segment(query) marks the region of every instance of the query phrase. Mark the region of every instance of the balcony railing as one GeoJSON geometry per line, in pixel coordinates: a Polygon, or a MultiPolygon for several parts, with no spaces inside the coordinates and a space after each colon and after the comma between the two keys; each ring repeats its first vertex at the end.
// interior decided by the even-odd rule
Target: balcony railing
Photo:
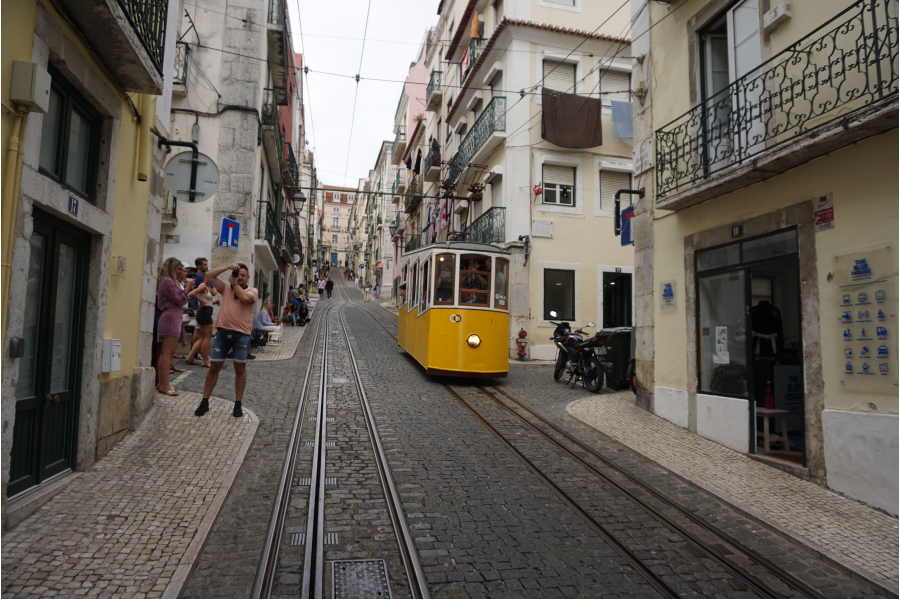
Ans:
{"type": "Polygon", "coordinates": [[[462,65],[460,65],[460,87],[464,84],[468,76],[484,49],[486,42],[485,38],[476,37],[470,39],[468,50],[468,67],[464,72],[462,69],[462,65]]]}
{"type": "Polygon", "coordinates": [[[285,173],[290,179],[291,184],[295,186],[299,185],[299,166],[297,162],[291,145],[285,142],[284,147],[285,151],[284,155],[286,163],[286,166],[284,170],[285,173]]]}
{"type": "Polygon", "coordinates": [[[176,52],[174,64],[173,85],[187,86],[188,70],[188,59],[191,51],[191,47],[188,43],[178,40],[176,43],[176,52]]]}
{"type": "Polygon", "coordinates": [[[463,166],[460,161],[459,152],[457,152],[450,160],[448,164],[448,178],[451,180],[456,180],[462,172],[463,166]]]}
{"type": "Polygon", "coordinates": [[[284,229],[284,245],[287,249],[289,253],[293,255],[298,253],[297,242],[297,238],[295,237],[295,233],[289,223],[286,223],[284,229]]]}
{"type": "Polygon", "coordinates": [[[443,71],[432,71],[429,82],[426,88],[426,106],[431,104],[432,97],[435,92],[442,93],[442,79],[443,71]]]}
{"type": "Polygon", "coordinates": [[[661,198],[808,132],[897,92],[898,88],[897,58],[898,34],[897,2],[893,0],[858,0],[835,17],[683,115],[656,131],[656,197],[661,198]]]}
{"type": "Polygon", "coordinates": [[[460,167],[464,168],[470,162],[492,133],[505,130],[506,97],[498,96],[492,99],[460,144],[458,155],[460,167]]]}
{"type": "Polygon", "coordinates": [[[406,192],[404,207],[404,212],[411,213],[421,200],[423,192],[423,180],[421,176],[414,174],[410,180],[406,192]]]}
{"type": "Polygon", "coordinates": [[[422,246],[421,243],[421,234],[415,233],[407,236],[405,244],[405,252],[410,252],[418,249],[422,246]]]}
{"type": "Polygon", "coordinates": [[[272,25],[281,25],[283,20],[283,4],[284,0],[268,0],[268,13],[267,22],[272,25]]]}
{"type": "Polygon", "coordinates": [[[426,157],[423,175],[427,180],[432,181],[428,179],[429,173],[433,168],[440,170],[441,158],[441,150],[439,145],[432,145],[426,157]]]}
{"type": "Polygon", "coordinates": [[[148,54],[156,69],[162,75],[165,42],[168,4],[167,0],[118,0],[118,3],[123,10],[134,31],[137,35],[148,54]]]}
{"type": "Polygon", "coordinates": [[[492,207],[480,216],[472,223],[471,230],[471,241],[489,244],[501,243],[505,242],[505,207],[492,207]]]}
{"type": "Polygon", "coordinates": [[[278,225],[274,210],[270,204],[262,200],[259,204],[257,223],[257,239],[265,240],[269,245],[274,255],[278,256],[282,243],[282,234],[278,225]]]}

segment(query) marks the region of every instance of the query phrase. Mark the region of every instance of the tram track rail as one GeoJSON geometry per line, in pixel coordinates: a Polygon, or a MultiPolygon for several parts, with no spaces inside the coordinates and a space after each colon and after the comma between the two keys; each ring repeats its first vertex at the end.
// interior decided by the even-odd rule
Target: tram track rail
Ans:
{"type": "MultiPolygon", "coordinates": [[[[315,431],[304,541],[301,598],[323,598],[325,591],[325,540],[326,536],[325,503],[328,408],[327,401],[330,349],[328,318],[337,311],[340,332],[346,342],[355,386],[374,455],[376,469],[383,490],[412,598],[430,598],[427,582],[390,470],[377,427],[353,351],[349,333],[343,318],[343,306],[333,304],[324,308],[321,319],[317,322],[314,340],[297,409],[290,433],[283,464],[256,574],[251,590],[251,598],[271,598],[276,587],[280,552],[283,543],[295,472],[297,468],[304,422],[311,408],[315,407],[315,431]],[[311,391],[317,380],[318,386],[316,401],[311,399],[311,391]],[[314,368],[319,364],[318,377],[314,377],[314,368]]],[[[350,301],[345,292],[338,292],[338,297],[350,301]]]]}
{"type": "MultiPolygon", "coordinates": [[[[591,472],[602,482],[633,502],[655,520],[682,538],[706,558],[712,560],[762,598],[777,598],[785,596],[744,567],[723,555],[721,545],[717,548],[710,542],[689,531],[638,495],[605,474],[555,436],[559,436],[592,459],[600,462],[643,492],[670,508],[684,518],[744,556],[802,597],[825,598],[823,594],[718,527],[699,516],[650,484],[618,465],[540,415],[529,409],[512,395],[496,387],[482,385],[475,388],[483,395],[514,416],[527,427],[591,472]],[[519,412],[526,413],[552,431],[553,436],[519,412]],[[513,407],[497,395],[503,396],[513,407]]],[[[599,523],[523,453],[468,402],[447,383],[441,384],[492,433],[514,453],[568,505],[576,512],[664,597],[679,597],[670,587],[599,523]]],[[[397,336],[369,311],[358,307],[395,340],[397,336]]]]}

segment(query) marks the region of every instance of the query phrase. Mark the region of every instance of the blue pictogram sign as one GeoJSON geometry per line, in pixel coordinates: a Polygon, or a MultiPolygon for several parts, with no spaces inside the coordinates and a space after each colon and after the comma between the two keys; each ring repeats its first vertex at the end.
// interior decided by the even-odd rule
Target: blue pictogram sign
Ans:
{"type": "Polygon", "coordinates": [[[219,246],[225,248],[236,250],[238,249],[240,229],[240,223],[237,221],[223,217],[219,240],[219,246]]]}

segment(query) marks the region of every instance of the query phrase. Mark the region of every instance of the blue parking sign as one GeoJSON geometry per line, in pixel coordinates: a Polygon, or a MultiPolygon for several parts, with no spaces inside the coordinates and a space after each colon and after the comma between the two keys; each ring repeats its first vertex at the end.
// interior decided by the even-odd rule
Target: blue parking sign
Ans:
{"type": "Polygon", "coordinates": [[[237,250],[238,248],[240,229],[240,222],[226,218],[222,218],[222,226],[219,239],[219,246],[225,248],[237,250]]]}

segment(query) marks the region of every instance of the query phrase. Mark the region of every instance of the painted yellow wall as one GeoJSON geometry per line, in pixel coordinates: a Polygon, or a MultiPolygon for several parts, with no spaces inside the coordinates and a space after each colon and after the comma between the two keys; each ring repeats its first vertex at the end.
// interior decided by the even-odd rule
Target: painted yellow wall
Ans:
{"type": "MultiPolygon", "coordinates": [[[[125,279],[109,278],[109,283],[104,338],[122,338],[121,371],[102,375],[105,380],[131,376],[137,363],[137,354],[149,196],[149,183],[137,181],[138,124],[127,98],[119,92],[78,36],[49,2],[41,2],[66,36],[96,69],[106,83],[122,100],[122,120],[120,132],[118,163],[115,182],[115,203],[111,255],[125,257],[127,265],[125,279]]],[[[8,104],[9,82],[12,60],[31,60],[37,9],[37,3],[20,0],[8,0],[2,4],[3,61],[2,68],[3,101],[8,104]]],[[[8,140],[12,119],[4,110],[2,125],[5,149],[8,140]]],[[[10,233],[14,223],[13,219],[3,223],[3,238],[10,233]]],[[[155,119],[155,98],[147,118],[155,119]]],[[[133,94],[134,103],[140,107],[140,95],[133,94]]],[[[115,257],[109,262],[114,273],[115,257]]]]}
{"type": "Polygon", "coordinates": [[[683,253],[684,237],[699,232],[741,221],[832,192],[834,201],[835,229],[815,234],[820,307],[819,313],[826,409],[898,415],[898,394],[847,393],[840,382],[840,343],[834,325],[838,303],[835,285],[828,280],[834,269],[834,255],[885,243],[892,243],[895,254],[894,273],[897,269],[896,253],[899,245],[897,224],[899,219],[896,168],[899,160],[897,129],[822,157],[781,175],[735,192],[655,220],[654,225],[654,284],[657,297],[654,308],[655,342],[655,386],[687,389],[688,373],[685,353],[677,350],[686,346],[685,270],[683,253]],[[677,280],[677,309],[664,311],[659,308],[658,292],[661,281],[677,280]]]}
{"type": "Polygon", "coordinates": [[[631,16],[630,5],[626,4],[612,16],[610,15],[623,3],[616,2],[612,3],[593,0],[582,0],[582,6],[580,12],[565,9],[554,6],[540,5],[539,0],[532,0],[530,20],[537,23],[548,23],[578,30],[592,31],[599,25],[603,24],[597,33],[618,37],[628,36],[628,26],[631,16]]]}
{"type": "MultiPolygon", "coordinates": [[[[132,117],[131,109],[123,104],[123,121],[120,133],[119,152],[116,180],[115,207],[111,245],[110,272],[104,338],[122,339],[121,371],[103,375],[103,380],[131,377],[137,364],[138,344],[140,327],[144,256],[145,256],[149,198],[149,181],[143,182],[137,180],[136,159],[139,143],[151,143],[151,140],[139,140],[139,123],[132,117]],[[124,278],[114,277],[118,256],[126,257],[126,270],[124,278]]],[[[153,122],[155,118],[155,97],[151,103],[152,109],[147,116],[153,122]]],[[[135,104],[140,107],[140,96],[133,94],[135,104]]]]}
{"type": "MultiPolygon", "coordinates": [[[[30,61],[32,56],[33,34],[37,12],[35,3],[21,0],[10,0],[2,3],[2,52],[2,67],[0,67],[0,88],[2,92],[3,107],[1,119],[3,151],[2,156],[3,188],[15,182],[19,176],[13,164],[8,164],[7,151],[17,116],[11,113],[10,109],[16,109],[10,104],[9,95],[12,66],[13,60],[30,61]]],[[[8,295],[9,269],[12,259],[12,246],[9,242],[14,234],[17,210],[17,203],[12,194],[3,193],[2,214],[2,253],[3,275],[2,288],[3,317],[0,323],[3,339],[5,336],[8,295]]],[[[24,117],[19,134],[19,153],[23,151],[23,146],[28,118],[24,117]]]]}

